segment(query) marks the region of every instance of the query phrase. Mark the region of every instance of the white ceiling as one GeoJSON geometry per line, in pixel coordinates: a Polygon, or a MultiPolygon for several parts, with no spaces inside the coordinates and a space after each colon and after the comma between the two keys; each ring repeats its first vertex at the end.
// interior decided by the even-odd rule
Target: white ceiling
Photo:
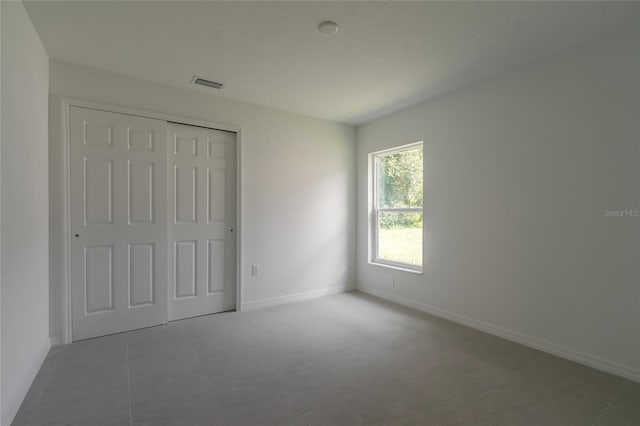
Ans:
{"type": "Polygon", "coordinates": [[[640,2],[306,2],[211,2],[161,1],[136,2],[94,1],[44,1],[26,3],[27,9],[50,57],[185,88],[336,121],[357,124],[521,66],[616,30],[623,30],[640,24],[640,2]],[[189,83],[194,74],[225,83],[220,91],[193,86],[189,83]],[[316,31],[317,23],[327,19],[335,20],[341,27],[336,35],[328,36],[316,31]]]}

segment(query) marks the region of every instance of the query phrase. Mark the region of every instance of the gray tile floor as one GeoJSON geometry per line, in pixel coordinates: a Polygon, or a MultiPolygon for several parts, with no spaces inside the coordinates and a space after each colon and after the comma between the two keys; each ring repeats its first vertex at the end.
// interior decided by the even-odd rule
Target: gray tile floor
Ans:
{"type": "Polygon", "coordinates": [[[198,426],[203,425],[461,425],[640,425],[640,385],[439,319],[357,293],[351,293],[245,313],[227,313],[176,322],[163,326],[90,340],[52,349],[35,381],[13,424],[17,426],[60,425],[198,426]]]}

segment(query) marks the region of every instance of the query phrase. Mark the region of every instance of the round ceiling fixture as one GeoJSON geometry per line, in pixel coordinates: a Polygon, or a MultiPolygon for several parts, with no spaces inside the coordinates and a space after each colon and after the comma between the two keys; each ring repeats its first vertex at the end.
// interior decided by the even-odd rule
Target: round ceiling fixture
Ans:
{"type": "Polygon", "coordinates": [[[330,35],[337,33],[338,29],[338,24],[332,21],[323,21],[318,25],[318,29],[321,33],[325,34],[330,35]]]}

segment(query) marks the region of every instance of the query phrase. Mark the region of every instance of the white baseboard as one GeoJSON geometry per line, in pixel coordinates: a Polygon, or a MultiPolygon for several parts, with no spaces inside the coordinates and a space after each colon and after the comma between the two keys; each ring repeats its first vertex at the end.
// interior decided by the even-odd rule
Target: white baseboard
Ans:
{"type": "Polygon", "coordinates": [[[5,412],[2,413],[0,424],[3,426],[9,426],[14,419],[23,401],[27,394],[29,389],[42,365],[50,349],[50,342],[48,338],[37,353],[27,371],[25,376],[20,385],[10,400],[6,408],[5,412]]]}
{"type": "Polygon", "coordinates": [[[319,297],[346,292],[355,290],[353,288],[345,286],[339,286],[337,287],[333,287],[305,292],[270,298],[242,303],[241,311],[248,311],[270,307],[309,299],[319,297]]]}
{"type": "Polygon", "coordinates": [[[566,359],[609,373],[617,375],[636,382],[640,382],[640,369],[635,368],[614,362],[537,338],[529,336],[498,326],[458,314],[392,294],[381,290],[360,286],[356,290],[365,293],[421,311],[493,335],[566,359]]]}

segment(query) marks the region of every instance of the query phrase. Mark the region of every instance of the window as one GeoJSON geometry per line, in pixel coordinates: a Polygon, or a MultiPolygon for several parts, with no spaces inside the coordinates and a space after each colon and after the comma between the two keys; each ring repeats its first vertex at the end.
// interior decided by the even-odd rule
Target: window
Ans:
{"type": "Polygon", "coordinates": [[[370,260],[374,263],[418,271],[422,271],[423,209],[423,147],[421,142],[371,154],[372,178],[371,186],[373,196],[371,226],[372,255],[370,260]]]}

